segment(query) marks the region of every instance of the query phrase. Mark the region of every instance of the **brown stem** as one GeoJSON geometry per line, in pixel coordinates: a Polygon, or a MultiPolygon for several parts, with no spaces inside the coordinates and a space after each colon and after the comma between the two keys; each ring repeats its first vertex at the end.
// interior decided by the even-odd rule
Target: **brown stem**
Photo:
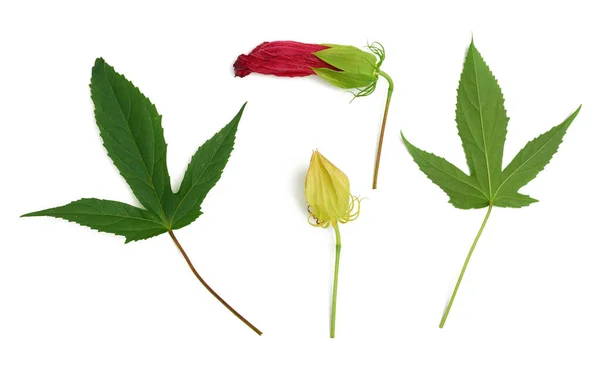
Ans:
{"type": "Polygon", "coordinates": [[[168,232],[173,241],[183,256],[188,265],[196,277],[209,292],[231,312],[239,319],[243,322],[255,332],[259,335],[263,335],[261,331],[253,325],[234,309],[213,290],[203,279],[196,270],[188,256],[175,236],[172,230],[169,230],[168,232]]]}
{"type": "Polygon", "coordinates": [[[379,73],[382,76],[386,78],[389,84],[386,103],[381,128],[376,159],[375,166],[373,181],[373,189],[377,189],[377,184],[379,168],[382,149],[383,141],[386,125],[388,112],[390,104],[392,94],[394,87],[393,81],[387,74],[380,70],[379,73]]]}

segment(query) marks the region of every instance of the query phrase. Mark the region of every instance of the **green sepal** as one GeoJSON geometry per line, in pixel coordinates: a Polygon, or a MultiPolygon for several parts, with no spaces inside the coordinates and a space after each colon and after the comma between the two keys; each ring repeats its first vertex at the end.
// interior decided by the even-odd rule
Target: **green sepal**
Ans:
{"type": "Polygon", "coordinates": [[[331,47],[317,52],[313,54],[323,61],[345,72],[365,75],[376,76],[377,69],[378,69],[376,56],[353,46],[348,46],[332,44],[323,44],[323,45],[323,46],[331,47]]]}
{"type": "Polygon", "coordinates": [[[379,69],[385,56],[383,48],[378,44],[374,44],[368,47],[374,54],[360,49],[353,46],[349,46],[332,44],[322,44],[328,48],[314,53],[315,56],[338,70],[326,68],[314,68],[313,71],[322,78],[337,87],[344,89],[359,89],[360,93],[354,93],[355,97],[370,95],[374,91],[379,75],[379,69]]]}
{"type": "Polygon", "coordinates": [[[337,87],[344,89],[365,88],[377,81],[377,77],[374,78],[370,76],[359,74],[345,72],[341,71],[337,71],[325,68],[316,68],[312,70],[319,76],[332,84],[337,87]]]}

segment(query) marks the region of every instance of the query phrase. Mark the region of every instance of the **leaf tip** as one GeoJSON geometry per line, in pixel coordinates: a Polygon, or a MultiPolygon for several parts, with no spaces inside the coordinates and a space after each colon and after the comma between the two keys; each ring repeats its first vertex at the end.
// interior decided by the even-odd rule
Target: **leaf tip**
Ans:
{"type": "Polygon", "coordinates": [[[400,131],[400,134],[403,142],[406,147],[412,146],[412,145],[406,138],[402,131],[400,131]]]}
{"type": "Polygon", "coordinates": [[[576,110],[562,123],[566,126],[565,131],[567,127],[568,128],[578,115],[582,107],[582,104],[580,104],[576,110]]]}
{"type": "Polygon", "coordinates": [[[238,112],[236,117],[239,116],[240,116],[240,118],[243,113],[246,107],[248,102],[246,100],[246,103],[245,101],[238,112]]]}
{"type": "Polygon", "coordinates": [[[95,61],[94,66],[101,66],[105,64],[106,63],[104,59],[101,57],[97,57],[95,61]]]}
{"type": "Polygon", "coordinates": [[[474,40],[472,39],[468,49],[468,53],[473,52],[476,54],[479,54],[479,52],[476,47],[474,43],[474,40]]]}
{"type": "Polygon", "coordinates": [[[244,102],[242,106],[239,110],[238,112],[233,119],[229,122],[228,126],[231,126],[235,129],[233,130],[237,130],[237,126],[238,126],[243,114],[247,104],[247,100],[246,102],[244,102]]]}
{"type": "Polygon", "coordinates": [[[44,214],[43,214],[45,210],[41,210],[43,211],[36,211],[23,214],[18,217],[22,218],[27,217],[31,217],[44,216],[44,214]]]}
{"type": "Polygon", "coordinates": [[[246,107],[248,102],[246,101],[245,101],[238,112],[236,117],[238,116],[242,117],[241,116],[243,113],[246,107]]]}

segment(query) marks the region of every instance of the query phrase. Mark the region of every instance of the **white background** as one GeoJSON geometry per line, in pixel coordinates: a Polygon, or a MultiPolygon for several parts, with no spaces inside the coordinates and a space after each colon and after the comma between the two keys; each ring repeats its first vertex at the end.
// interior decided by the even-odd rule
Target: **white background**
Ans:
{"type": "Polygon", "coordinates": [[[105,1],[88,2],[35,1],[3,2],[0,8],[0,147],[3,166],[0,257],[0,365],[23,365],[597,365],[600,361],[600,253],[596,204],[600,97],[599,23],[593,2],[510,2],[456,1],[385,2],[319,1],[172,2],[168,3],[105,1]],[[204,215],[176,234],[202,275],[232,305],[265,332],[260,338],[230,314],[197,282],[167,235],[123,246],[124,239],[53,218],[19,219],[20,214],[67,203],[82,197],[105,198],[138,204],[103,149],[94,120],[88,85],[94,59],[101,56],[132,81],[159,107],[169,148],[168,163],[175,189],[194,150],[232,118],[244,101],[249,101],[239,129],[235,150],[223,176],[203,204],[204,215]],[[495,209],[470,264],[444,330],[437,327],[469,247],[486,210],[459,211],[447,203],[447,197],[418,170],[398,138],[400,128],[415,145],[445,157],[462,168],[467,168],[454,121],[456,90],[466,49],[472,37],[502,86],[510,119],[505,154],[505,165],[527,141],[564,120],[580,103],[584,106],[552,162],[524,191],[541,201],[524,209],[495,209]],[[289,79],[251,75],[244,79],[234,78],[231,65],[238,55],[269,39],[359,45],[379,40],[388,50],[383,68],[396,83],[382,159],[379,191],[370,190],[372,169],[387,85],[383,79],[373,95],[348,103],[351,96],[315,78],[289,79]],[[334,251],[334,231],[309,227],[303,193],[304,172],[315,147],[350,176],[352,192],[365,198],[360,219],[341,228],[343,243],[339,289],[337,339],[327,337],[334,251]]]}

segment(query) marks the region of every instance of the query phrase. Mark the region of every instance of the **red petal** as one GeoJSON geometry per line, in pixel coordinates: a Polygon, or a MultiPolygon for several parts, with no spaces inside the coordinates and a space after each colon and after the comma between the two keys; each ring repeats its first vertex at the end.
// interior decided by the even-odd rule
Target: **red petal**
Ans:
{"type": "Polygon", "coordinates": [[[264,74],[279,76],[294,77],[314,75],[312,68],[326,68],[339,70],[316,57],[313,53],[330,47],[316,44],[308,44],[291,41],[275,41],[273,42],[264,42],[251,51],[248,55],[241,54],[234,63],[235,76],[243,77],[253,72],[264,74]]]}

